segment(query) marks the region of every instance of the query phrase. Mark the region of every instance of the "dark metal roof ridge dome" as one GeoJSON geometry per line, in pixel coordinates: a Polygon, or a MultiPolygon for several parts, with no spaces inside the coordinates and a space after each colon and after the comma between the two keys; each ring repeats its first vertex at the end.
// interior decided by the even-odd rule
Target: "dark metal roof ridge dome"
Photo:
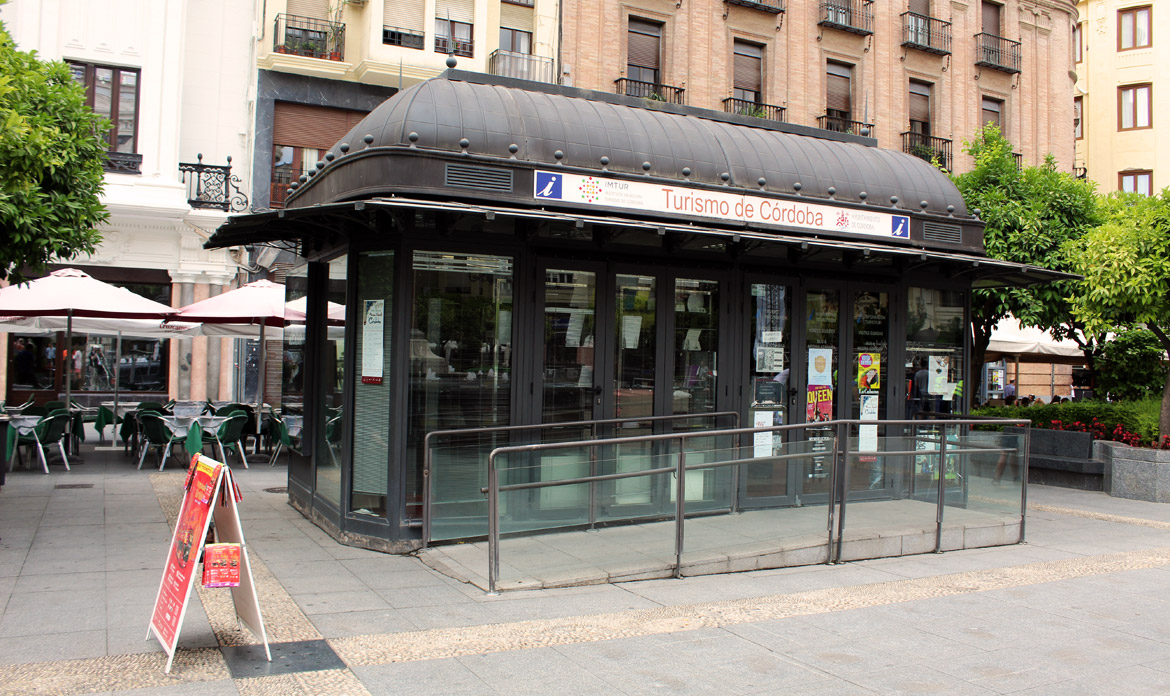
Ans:
{"type": "MultiPolygon", "coordinates": [[[[331,150],[331,165],[368,147],[408,147],[511,159],[510,146],[517,145],[516,159],[540,167],[561,165],[600,170],[605,156],[608,173],[652,176],[697,184],[733,186],[746,191],[760,191],[759,179],[765,179],[765,192],[825,198],[840,200],[888,207],[894,195],[903,209],[921,210],[919,201],[926,201],[928,213],[967,215],[967,209],[959,191],[945,174],[917,157],[897,151],[865,146],[870,139],[839,135],[790,124],[783,130],[743,124],[754,119],[639,99],[524,81],[450,71],[397,93],[374,110],[331,150]]],[[[297,207],[298,195],[331,172],[328,165],[291,195],[287,207],[297,207]]]]}

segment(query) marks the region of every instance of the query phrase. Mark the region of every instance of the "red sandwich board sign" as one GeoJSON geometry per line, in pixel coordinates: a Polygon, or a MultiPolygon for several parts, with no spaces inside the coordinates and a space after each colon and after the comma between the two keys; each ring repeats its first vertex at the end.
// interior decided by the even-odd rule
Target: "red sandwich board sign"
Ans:
{"type": "Polygon", "coordinates": [[[182,503],[169,550],[147,637],[156,636],[168,655],[166,673],[170,672],[185,612],[210,523],[214,519],[219,541],[240,544],[240,584],[231,588],[237,618],[263,642],[269,661],[271,656],[252,577],[237,506],[240,497],[230,467],[197,453],[192,460],[182,503]]]}

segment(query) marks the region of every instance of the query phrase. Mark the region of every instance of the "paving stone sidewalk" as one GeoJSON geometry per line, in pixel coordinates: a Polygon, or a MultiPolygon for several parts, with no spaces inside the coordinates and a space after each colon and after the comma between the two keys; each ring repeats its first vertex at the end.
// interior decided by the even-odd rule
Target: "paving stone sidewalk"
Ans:
{"type": "Polygon", "coordinates": [[[228,593],[210,589],[193,594],[172,674],[157,642],[144,640],[183,474],[139,471],[119,453],[88,448],[72,472],[13,472],[0,495],[0,694],[497,694],[788,693],[817,694],[1170,694],[1170,506],[1111,498],[1102,494],[1032,486],[1026,545],[810,567],[488,595],[480,589],[437,573],[411,557],[390,556],[339,545],[289,507],[285,495],[263,490],[286,485],[284,468],[261,465],[236,472],[244,493],[241,511],[275,661],[257,660],[255,640],[235,625],[228,593]]]}

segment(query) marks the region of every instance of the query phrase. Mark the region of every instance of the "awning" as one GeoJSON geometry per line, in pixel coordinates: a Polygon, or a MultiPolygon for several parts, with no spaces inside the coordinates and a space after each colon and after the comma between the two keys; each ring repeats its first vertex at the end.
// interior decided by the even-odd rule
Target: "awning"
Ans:
{"type": "Polygon", "coordinates": [[[947,264],[956,268],[955,275],[970,277],[975,288],[1023,286],[1079,278],[1074,275],[1023,264],[972,255],[862,241],[825,238],[807,234],[784,234],[741,228],[721,228],[689,224],[674,224],[620,217],[569,213],[538,208],[526,208],[390,197],[274,211],[229,217],[204,246],[214,248],[261,243],[290,244],[297,239],[336,235],[344,218],[358,218],[365,211],[381,209],[392,210],[405,209],[480,215],[488,219],[503,217],[561,222],[579,226],[589,224],[654,231],[660,234],[681,234],[716,237],[731,242],[753,242],[812,250],[830,250],[854,252],[863,257],[903,259],[911,264],[947,264]]]}

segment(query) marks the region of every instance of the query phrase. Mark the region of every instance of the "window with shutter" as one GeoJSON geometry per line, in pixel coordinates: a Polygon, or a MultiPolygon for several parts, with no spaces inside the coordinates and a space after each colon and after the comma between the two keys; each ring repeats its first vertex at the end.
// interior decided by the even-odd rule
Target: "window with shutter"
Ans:
{"type": "Polygon", "coordinates": [[[436,0],[435,5],[435,18],[470,24],[474,24],[474,0],[436,0]]]}
{"type": "Polygon", "coordinates": [[[1003,131],[1002,114],[1003,101],[985,97],[982,100],[982,125],[985,126],[992,123],[996,124],[1003,131]]]}
{"type": "Polygon", "coordinates": [[[288,14],[319,19],[328,19],[329,0],[288,0],[287,5],[287,10],[288,14]]]}
{"type": "Polygon", "coordinates": [[[660,63],[662,24],[632,17],[629,19],[627,57],[627,78],[634,80],[656,84],[660,82],[660,63]]]}
{"type": "Polygon", "coordinates": [[[423,0],[386,0],[384,7],[384,26],[396,28],[419,34],[425,33],[425,13],[423,0]]]}
{"type": "Polygon", "coordinates": [[[501,26],[523,31],[530,32],[534,32],[534,21],[533,17],[534,11],[532,7],[517,5],[506,3],[502,3],[500,7],[500,22],[501,26]]]}
{"type": "Polygon", "coordinates": [[[760,104],[762,96],[762,57],[763,47],[759,45],[736,40],[734,44],[733,63],[733,97],[739,99],[760,104]]]}
{"type": "Polygon", "coordinates": [[[846,121],[852,120],[851,105],[851,82],[852,66],[839,63],[829,62],[827,66],[826,85],[826,115],[833,119],[838,119],[846,121]]]}
{"type": "Polygon", "coordinates": [[[995,3],[983,1],[982,6],[982,29],[984,33],[1001,36],[1001,5],[995,3]]]}
{"type": "Polygon", "coordinates": [[[908,10],[913,13],[924,16],[930,16],[930,0],[909,0],[908,6],[908,10]]]}
{"type": "Polygon", "coordinates": [[[930,116],[931,112],[931,98],[932,84],[911,80],[909,88],[909,111],[910,131],[929,136],[931,132],[930,116]]]}

